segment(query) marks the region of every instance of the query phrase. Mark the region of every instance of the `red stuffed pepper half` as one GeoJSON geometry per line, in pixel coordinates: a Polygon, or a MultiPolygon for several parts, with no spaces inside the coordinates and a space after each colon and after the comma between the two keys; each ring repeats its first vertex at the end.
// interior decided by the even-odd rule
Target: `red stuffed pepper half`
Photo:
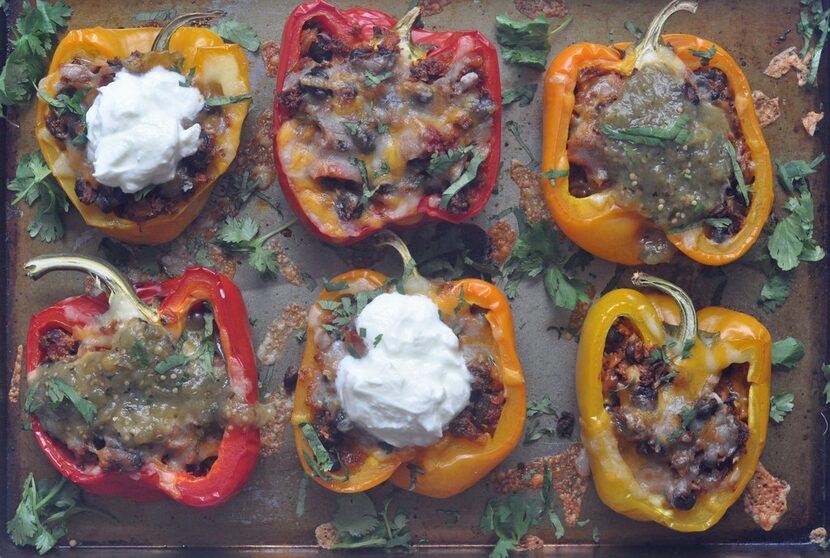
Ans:
{"type": "Polygon", "coordinates": [[[418,22],[419,8],[412,9],[397,22],[385,13],[360,7],[341,11],[321,0],[301,4],[291,13],[284,28],[277,79],[274,116],[276,165],[282,189],[298,217],[323,241],[350,245],[389,225],[410,226],[429,219],[460,223],[483,209],[497,181],[500,157],[501,97],[498,57],[494,46],[478,31],[431,32],[414,28],[418,22]]]}
{"type": "Polygon", "coordinates": [[[255,467],[260,446],[259,426],[262,422],[264,406],[258,405],[257,373],[248,320],[241,294],[230,278],[204,268],[191,268],[178,278],[133,289],[124,277],[100,260],[70,255],[36,257],[25,265],[30,276],[35,277],[59,268],[86,271],[109,288],[110,295],[70,297],[34,315],[29,326],[25,364],[28,390],[23,409],[31,414],[32,431],[44,453],[61,474],[91,493],[147,501],[168,497],[188,506],[207,507],[226,501],[243,487],[255,467]]]}

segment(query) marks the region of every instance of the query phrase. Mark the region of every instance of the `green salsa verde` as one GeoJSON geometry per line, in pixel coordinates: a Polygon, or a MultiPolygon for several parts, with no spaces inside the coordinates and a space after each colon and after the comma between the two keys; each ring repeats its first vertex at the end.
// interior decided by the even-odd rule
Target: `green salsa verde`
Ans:
{"type": "Polygon", "coordinates": [[[99,465],[106,470],[138,470],[154,459],[171,468],[195,470],[217,455],[224,428],[229,425],[247,426],[266,421],[271,410],[267,406],[250,405],[233,392],[213,327],[212,313],[192,313],[180,338],[176,340],[161,326],[136,318],[114,324],[114,331],[105,327],[90,333],[96,344],[106,343],[107,348],[93,347],[79,350],[76,356],[41,364],[31,377],[25,408],[34,413],[47,433],[66,444],[69,449],[85,462],[99,465]]]}
{"type": "Polygon", "coordinates": [[[643,66],[627,79],[618,99],[606,107],[599,121],[601,133],[606,137],[604,152],[608,181],[615,186],[618,202],[637,210],[662,229],[679,228],[702,220],[723,205],[733,176],[731,159],[726,144],[729,140],[730,124],[724,111],[704,98],[690,100],[685,79],[660,64],[643,66]]]}

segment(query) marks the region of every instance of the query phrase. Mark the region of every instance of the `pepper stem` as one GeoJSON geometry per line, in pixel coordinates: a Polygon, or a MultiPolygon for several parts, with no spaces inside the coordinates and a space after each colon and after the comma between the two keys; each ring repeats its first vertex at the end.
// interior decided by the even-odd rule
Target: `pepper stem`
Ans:
{"type": "Polygon", "coordinates": [[[423,277],[417,272],[416,263],[404,241],[396,234],[388,230],[384,230],[377,234],[377,245],[382,246],[389,246],[395,249],[399,254],[404,265],[404,270],[402,280],[404,281],[410,277],[421,278],[423,277]]]}
{"type": "Polygon", "coordinates": [[[400,49],[413,61],[423,58],[426,54],[426,49],[412,41],[412,30],[420,14],[420,7],[416,6],[407,12],[398,22],[393,29],[398,33],[400,49]]]}
{"type": "Polygon", "coordinates": [[[93,276],[98,284],[103,283],[110,291],[109,300],[111,310],[116,302],[120,303],[118,307],[128,310],[133,310],[150,322],[159,323],[160,319],[158,312],[152,307],[141,301],[127,278],[109,264],[97,258],[67,254],[58,254],[34,257],[23,265],[28,276],[37,279],[49,272],[57,270],[72,270],[86,272],[93,276]]]}
{"type": "Polygon", "coordinates": [[[665,24],[670,16],[680,11],[687,11],[695,14],[699,3],[695,0],[672,0],[669,4],[662,9],[654,18],[651,22],[646,32],[634,48],[636,55],[635,68],[640,68],[643,62],[649,58],[645,54],[656,52],[660,44],[660,40],[665,24]]]}
{"type": "Polygon", "coordinates": [[[697,337],[698,330],[697,317],[694,305],[689,296],[678,286],[668,281],[640,272],[635,272],[632,277],[632,283],[636,286],[652,288],[669,295],[677,302],[680,310],[680,322],[679,332],[673,338],[673,343],[667,344],[667,348],[682,360],[688,357],[688,352],[694,344],[697,337]]]}
{"type": "Polygon", "coordinates": [[[199,20],[208,20],[227,15],[223,10],[212,10],[207,12],[183,14],[173,19],[164,26],[156,37],[152,45],[151,51],[156,52],[162,52],[168,50],[170,40],[174,32],[182,27],[199,20]]]}

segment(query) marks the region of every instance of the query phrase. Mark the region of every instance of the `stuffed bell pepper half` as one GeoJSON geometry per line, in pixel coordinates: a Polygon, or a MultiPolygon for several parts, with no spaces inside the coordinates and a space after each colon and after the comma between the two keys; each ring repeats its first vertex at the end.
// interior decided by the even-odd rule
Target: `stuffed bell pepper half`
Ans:
{"type": "Polygon", "coordinates": [[[410,226],[429,219],[459,223],[480,212],[495,188],[500,160],[501,94],[498,59],[494,46],[478,31],[431,32],[416,28],[420,8],[414,8],[398,21],[384,13],[364,8],[340,10],[321,0],[301,4],[290,14],[283,32],[275,102],[276,164],[283,192],[297,215],[318,238],[337,244],[354,243],[391,224],[410,226]]]}
{"type": "Polygon", "coordinates": [[[66,299],[33,316],[28,332],[25,367],[28,390],[23,409],[31,415],[32,430],[43,452],[61,474],[91,493],[143,501],[168,497],[187,506],[206,507],[222,503],[242,489],[255,466],[260,448],[259,426],[269,420],[269,407],[258,403],[257,372],[246,311],[240,291],[228,277],[204,268],[190,268],[182,276],[160,283],[143,285],[134,290],[122,275],[100,260],[69,255],[35,257],[26,264],[27,273],[35,278],[54,270],[86,271],[109,290],[109,296],[78,296],[66,299]]]}
{"type": "Polygon", "coordinates": [[[750,87],[737,62],[721,47],[706,39],[680,34],[660,35],[668,17],[679,10],[696,11],[697,2],[675,0],[659,13],[638,43],[610,46],[582,43],[567,48],[554,59],[545,78],[543,152],[544,190],[549,208],[562,231],[574,242],[597,257],[629,265],[668,261],[676,250],[705,265],[724,265],[741,257],[756,240],[772,208],[772,163],[754,108],[750,87]]]}
{"type": "Polygon", "coordinates": [[[44,158],[66,194],[89,225],[118,240],[141,244],[158,244],[172,240],[201,213],[218,178],[226,171],[236,155],[243,123],[250,104],[247,63],[240,46],[226,43],[210,29],[181,26],[215,16],[217,12],[182,15],[163,28],[112,29],[96,28],[71,30],[58,45],[47,75],[39,84],[36,133],[44,158]]]}
{"type": "Polygon", "coordinates": [[[474,278],[450,282],[432,282],[419,275],[404,243],[390,232],[383,232],[382,243],[396,247],[406,264],[402,280],[397,281],[365,268],[334,277],[310,311],[306,345],[296,388],[292,421],[298,453],[303,467],[320,485],[337,492],[361,492],[390,479],[397,486],[433,497],[444,498],[460,493],[484,477],[510,453],[521,437],[525,416],[525,383],[516,353],[511,312],[506,298],[494,285],[474,278]]]}
{"type": "Polygon", "coordinates": [[[672,283],[642,274],[635,274],[633,284],[658,290],[666,294],[642,293],[629,289],[617,289],[602,297],[589,311],[582,329],[577,357],[576,381],[582,439],[587,450],[596,489],[603,502],[614,510],[633,519],[654,521],[678,531],[702,531],[714,525],[740,496],[755,472],[766,439],[770,402],[771,338],[766,328],[750,316],[716,306],[697,311],[688,296],[672,283]]]}

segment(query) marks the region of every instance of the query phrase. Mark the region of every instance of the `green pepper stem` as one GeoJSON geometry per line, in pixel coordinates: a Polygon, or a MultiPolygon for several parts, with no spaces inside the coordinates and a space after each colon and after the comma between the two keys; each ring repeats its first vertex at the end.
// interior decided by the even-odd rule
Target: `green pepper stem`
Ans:
{"type": "Polygon", "coordinates": [[[400,256],[404,265],[404,279],[408,275],[414,277],[421,277],[416,268],[416,263],[404,241],[396,234],[388,230],[384,230],[377,234],[377,244],[380,246],[389,246],[395,249],[400,256]]]}
{"type": "Polygon", "coordinates": [[[168,50],[170,39],[175,31],[182,27],[199,20],[208,20],[227,15],[223,10],[212,10],[207,12],[183,14],[173,19],[164,26],[156,37],[151,47],[151,51],[156,52],[162,52],[168,50]]]}
{"type": "Polygon", "coordinates": [[[678,286],[668,281],[640,272],[635,272],[632,277],[632,283],[636,286],[652,288],[667,294],[677,302],[680,310],[680,331],[675,344],[666,347],[682,359],[684,355],[696,340],[698,331],[697,316],[694,305],[690,297],[678,286]]]}
{"type": "Polygon", "coordinates": [[[97,258],[67,254],[58,254],[34,257],[23,265],[28,276],[37,279],[49,272],[57,270],[70,270],[86,272],[93,276],[99,284],[103,282],[110,292],[109,299],[111,309],[115,299],[136,311],[150,322],[159,323],[160,318],[156,309],[140,300],[128,279],[116,269],[106,262],[97,258]]]}
{"type": "Polygon", "coordinates": [[[672,0],[669,4],[662,9],[654,18],[639,43],[634,47],[636,51],[637,59],[635,63],[635,68],[640,68],[639,63],[645,53],[656,52],[660,44],[660,40],[664,26],[670,16],[680,11],[687,11],[695,14],[699,3],[695,0],[672,0]]]}
{"type": "Polygon", "coordinates": [[[401,18],[393,29],[398,33],[400,49],[413,61],[423,58],[426,54],[426,49],[412,41],[412,30],[420,14],[420,7],[416,6],[410,10],[401,18]]]}

